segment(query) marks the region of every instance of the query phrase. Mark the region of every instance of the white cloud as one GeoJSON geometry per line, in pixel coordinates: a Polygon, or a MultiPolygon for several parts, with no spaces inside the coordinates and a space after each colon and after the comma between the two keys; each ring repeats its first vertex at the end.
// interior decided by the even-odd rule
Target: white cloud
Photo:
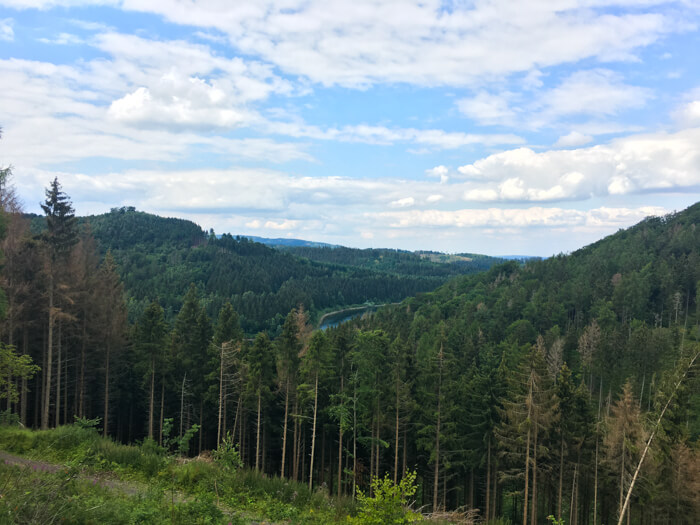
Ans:
{"type": "Polygon", "coordinates": [[[474,98],[457,100],[457,105],[460,112],[466,116],[480,123],[487,125],[512,125],[515,121],[516,114],[515,110],[510,107],[509,102],[513,94],[507,93],[497,95],[491,94],[484,91],[479,91],[474,98]]]}
{"type": "Polygon", "coordinates": [[[573,147],[578,147],[589,143],[594,140],[592,136],[584,134],[574,130],[567,134],[560,137],[559,138],[554,145],[556,147],[568,148],[573,147]]]}
{"type": "Polygon", "coordinates": [[[446,166],[440,165],[433,168],[426,170],[426,174],[430,177],[436,177],[440,179],[440,183],[443,184],[447,183],[449,180],[449,175],[448,177],[449,170],[446,166]]]}
{"type": "Polygon", "coordinates": [[[43,37],[37,40],[43,43],[51,45],[79,45],[85,43],[83,39],[74,34],[62,32],[53,38],[45,38],[43,37]]]}
{"type": "Polygon", "coordinates": [[[217,30],[228,35],[230,42],[245,53],[259,56],[287,73],[303,76],[318,84],[360,87],[377,82],[401,82],[426,85],[465,85],[479,83],[486,79],[587,59],[612,60],[631,60],[640,47],[650,45],[666,34],[683,29],[683,11],[663,9],[671,0],[619,0],[611,2],[615,10],[596,10],[597,4],[586,0],[569,0],[565,3],[542,0],[532,0],[525,5],[508,1],[453,3],[449,10],[438,0],[416,3],[357,0],[351,10],[343,0],[289,0],[278,2],[270,0],[233,5],[212,0],[194,4],[177,0],[150,2],[124,0],[124,8],[157,13],[176,23],[217,30]],[[636,10],[644,5],[646,13],[636,10]]]}
{"type": "Polygon", "coordinates": [[[389,221],[389,226],[393,228],[462,228],[514,228],[519,229],[537,227],[584,227],[607,228],[631,224],[651,215],[661,215],[667,212],[663,207],[646,206],[637,208],[600,208],[584,211],[573,209],[535,207],[514,209],[493,208],[483,209],[464,209],[451,211],[429,210],[419,210],[383,212],[372,216],[378,219],[389,221]]]}
{"type": "Polygon", "coordinates": [[[401,208],[410,207],[414,205],[416,200],[412,197],[407,197],[400,199],[396,200],[389,203],[389,206],[396,208],[401,208]]]}
{"type": "Polygon", "coordinates": [[[685,104],[674,113],[675,118],[685,125],[694,125],[700,124],[700,100],[694,100],[685,104]]]}
{"type": "Polygon", "coordinates": [[[14,22],[12,18],[7,18],[5,19],[0,19],[0,41],[14,41],[14,35],[13,24],[14,22]]]}
{"type": "Polygon", "coordinates": [[[565,199],[585,200],[595,196],[624,195],[635,193],[676,191],[681,192],[700,187],[700,128],[691,128],[671,134],[661,133],[631,136],[614,140],[608,144],[569,150],[554,150],[537,153],[528,148],[518,148],[489,156],[469,165],[460,167],[458,171],[470,179],[481,182],[465,191],[465,199],[473,201],[553,201],[565,199]]]}
{"type": "Polygon", "coordinates": [[[651,91],[645,88],[624,84],[620,75],[606,69],[596,69],[585,71],[577,71],[564,80],[560,85],[543,94],[542,99],[539,104],[547,117],[555,119],[566,116],[579,115],[612,116],[618,113],[622,110],[641,107],[653,96],[651,91]]]}

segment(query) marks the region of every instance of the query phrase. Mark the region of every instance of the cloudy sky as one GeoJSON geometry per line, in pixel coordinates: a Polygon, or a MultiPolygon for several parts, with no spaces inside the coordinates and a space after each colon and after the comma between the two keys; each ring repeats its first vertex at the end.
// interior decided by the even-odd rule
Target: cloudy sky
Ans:
{"type": "Polygon", "coordinates": [[[158,214],[189,218],[217,232],[310,239],[359,247],[388,247],[496,254],[548,255],[573,250],[648,216],[682,209],[700,199],[700,0],[421,0],[261,0],[242,2],[223,0],[0,0],[0,166],[13,165],[15,182],[27,210],[38,212],[45,186],[57,175],[80,215],[107,212],[111,207],[127,205],[158,214]]]}

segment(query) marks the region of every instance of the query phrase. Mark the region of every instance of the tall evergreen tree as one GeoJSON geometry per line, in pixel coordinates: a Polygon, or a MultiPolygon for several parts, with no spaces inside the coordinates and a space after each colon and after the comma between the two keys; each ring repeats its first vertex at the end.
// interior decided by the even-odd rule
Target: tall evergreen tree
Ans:
{"type": "Polygon", "coordinates": [[[50,398],[53,361],[54,327],[57,311],[54,303],[57,280],[61,279],[61,264],[65,262],[69,252],[78,240],[77,235],[75,214],[70,199],[62,190],[56,177],[46,191],[46,200],[40,205],[46,217],[46,231],[43,237],[46,248],[46,272],[48,276],[48,330],[46,366],[44,376],[44,394],[41,424],[42,429],[47,429],[49,425],[50,398]]]}

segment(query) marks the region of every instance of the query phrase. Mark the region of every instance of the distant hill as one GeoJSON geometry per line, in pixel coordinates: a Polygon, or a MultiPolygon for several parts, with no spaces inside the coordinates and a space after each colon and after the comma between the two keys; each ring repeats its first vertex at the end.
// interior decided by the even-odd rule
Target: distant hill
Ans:
{"type": "MultiPolygon", "coordinates": [[[[301,304],[314,315],[320,312],[358,304],[396,302],[413,295],[435,289],[452,277],[481,271],[500,260],[489,258],[445,264],[439,264],[411,253],[391,250],[360,250],[340,247],[284,246],[271,247],[245,237],[207,234],[195,223],[182,219],[161,217],[127,207],[112,209],[110,213],[79,218],[81,223],[89,226],[103,252],[111,250],[118,264],[128,294],[130,319],[137,319],[151,300],[158,299],[165,309],[167,317],[172,318],[179,310],[190,282],[196,284],[212,317],[229,300],[240,314],[243,328],[250,333],[266,329],[274,336],[289,310],[301,304]]],[[[44,217],[33,215],[32,228],[36,233],[44,227],[44,217]]]]}
{"type": "Polygon", "coordinates": [[[255,242],[274,247],[300,247],[323,248],[334,248],[340,246],[331,244],[298,239],[282,238],[269,238],[254,236],[247,236],[249,235],[243,236],[255,242]]]}

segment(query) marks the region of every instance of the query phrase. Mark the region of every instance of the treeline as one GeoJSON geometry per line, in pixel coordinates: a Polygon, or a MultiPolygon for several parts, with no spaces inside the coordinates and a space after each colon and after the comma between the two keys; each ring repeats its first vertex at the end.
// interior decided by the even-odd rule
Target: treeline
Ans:
{"type": "Polygon", "coordinates": [[[447,278],[486,270],[495,264],[504,262],[498,258],[475,254],[464,254],[460,257],[452,257],[451,261],[447,255],[427,252],[417,253],[402,250],[382,249],[359,249],[343,247],[335,247],[281,246],[277,248],[292,254],[315,261],[366,268],[401,275],[410,275],[432,277],[443,277],[447,278]],[[431,261],[430,256],[438,257],[444,256],[448,261],[439,263],[431,261]]]}
{"type": "MultiPolygon", "coordinates": [[[[700,516],[700,392],[696,368],[689,365],[699,348],[700,204],[665,218],[650,219],[575,253],[526,264],[506,263],[481,274],[454,279],[440,288],[326,332],[312,330],[306,310],[297,304],[283,317],[278,337],[262,331],[253,339],[246,337],[236,305],[226,302],[215,309],[205,284],[185,284],[182,304],[170,321],[157,289],[130,325],[112,251],[101,260],[90,232],[78,228],[70,203],[54,180],[44,201],[46,228],[36,237],[19,214],[11,213],[4,241],[7,312],[3,326],[4,340],[35,360],[41,372],[7,374],[8,411],[32,427],[51,426],[73,421],[73,417],[102,418],[104,432],[120,440],[163,439],[163,428],[171,425],[179,435],[194,432],[190,454],[214,448],[227,433],[237,443],[243,460],[250,468],[324,487],[332,494],[350,494],[369,489],[371,478],[387,475],[396,482],[407,469],[418,472],[418,505],[430,510],[477,507],[485,518],[532,525],[544,523],[549,514],[570,524],[615,523],[626,508],[627,523],[697,523],[700,516]]],[[[226,255],[245,249],[269,256],[266,247],[225,236],[216,241],[213,235],[195,242],[226,255]]],[[[137,211],[112,212],[139,221],[137,211]]],[[[165,248],[160,256],[177,265],[165,248]]],[[[206,260],[208,251],[193,251],[206,260]]],[[[173,235],[167,246],[181,242],[173,235]]]]}
{"type": "MultiPolygon", "coordinates": [[[[452,276],[480,271],[498,262],[495,258],[483,257],[458,264],[438,264],[409,253],[389,250],[360,250],[339,247],[337,253],[347,254],[337,261],[319,256],[324,250],[303,252],[304,257],[297,256],[295,251],[278,250],[242,237],[206,233],[190,221],[156,216],[125,207],[114,209],[108,214],[80,218],[78,222],[92,232],[102,255],[111,250],[128,296],[129,319],[133,323],[139,318],[152,300],[157,298],[165,311],[166,319],[171,323],[182,306],[185,293],[190,283],[196,284],[209,315],[213,318],[226,302],[230,302],[239,314],[242,327],[248,334],[263,330],[273,336],[279,334],[287,312],[302,303],[313,316],[320,311],[369,302],[380,304],[399,301],[413,295],[434,289],[452,276]],[[367,259],[376,256],[379,264],[369,264],[367,259]]],[[[46,228],[44,216],[30,216],[33,232],[38,235],[46,228]]]]}

